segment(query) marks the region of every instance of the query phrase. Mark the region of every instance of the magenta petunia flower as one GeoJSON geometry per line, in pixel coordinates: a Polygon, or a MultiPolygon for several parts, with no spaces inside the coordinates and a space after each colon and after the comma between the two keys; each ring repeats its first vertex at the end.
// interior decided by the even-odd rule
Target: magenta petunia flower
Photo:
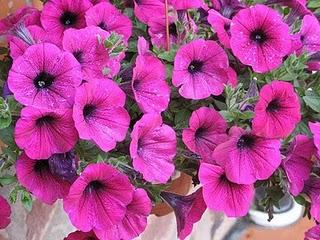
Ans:
{"type": "Polygon", "coordinates": [[[11,213],[11,208],[9,204],[5,198],[3,198],[0,194],[0,229],[4,229],[5,228],[9,225],[11,221],[10,217],[11,213]]]}
{"type": "Polygon", "coordinates": [[[66,237],[65,236],[64,240],[99,240],[99,239],[95,234],[93,231],[88,232],[76,231],[71,233],[66,237]]]}
{"type": "Polygon", "coordinates": [[[230,29],[231,33],[230,44],[233,52],[238,59],[244,64],[252,66],[253,70],[260,73],[267,72],[277,68],[281,65],[283,57],[287,55],[291,49],[291,40],[288,25],[283,22],[281,16],[274,10],[263,5],[258,4],[252,7],[240,10],[232,20],[231,28],[230,29]]]}
{"type": "Polygon", "coordinates": [[[297,51],[300,52],[304,50],[310,53],[314,53],[320,51],[320,24],[318,20],[315,16],[311,15],[305,15],[303,18],[301,27],[300,32],[296,35],[300,38],[301,42],[301,45],[299,50],[297,51]]]}
{"type": "Polygon", "coordinates": [[[36,25],[32,25],[27,27],[21,25],[21,26],[15,28],[14,33],[8,37],[10,50],[10,55],[14,60],[23,55],[27,48],[32,45],[39,43],[52,43],[56,45],[61,45],[61,40],[57,39],[53,36],[45,32],[45,30],[41,27],[36,25]]]}
{"type": "Polygon", "coordinates": [[[302,17],[306,15],[312,14],[312,12],[306,7],[307,0],[267,0],[265,4],[267,5],[278,4],[291,8],[290,14],[288,16],[286,21],[289,23],[292,23],[297,20],[297,18],[302,17]]]}
{"type": "Polygon", "coordinates": [[[185,10],[190,9],[199,8],[204,4],[202,0],[171,0],[171,3],[176,10],[185,10]]]}
{"type": "Polygon", "coordinates": [[[288,179],[290,187],[290,193],[295,196],[299,195],[299,194],[303,189],[305,180],[308,180],[313,164],[311,158],[315,152],[315,148],[312,139],[310,139],[304,135],[297,135],[293,141],[290,145],[289,151],[285,159],[283,160],[282,165],[283,169],[284,169],[288,179]]]}
{"type": "Polygon", "coordinates": [[[175,58],[172,81],[174,86],[180,87],[179,92],[184,98],[193,99],[203,99],[208,97],[211,95],[219,95],[223,92],[224,86],[229,80],[229,68],[228,57],[222,48],[214,41],[206,41],[202,39],[197,39],[181,47],[178,51],[175,58]]]}
{"type": "Polygon", "coordinates": [[[123,36],[125,41],[128,41],[132,34],[132,25],[131,21],[128,17],[124,15],[114,6],[110,3],[106,2],[101,2],[93,7],[87,11],[85,16],[87,25],[90,26],[97,26],[106,31],[111,32],[115,32],[123,36]]]}
{"type": "Polygon", "coordinates": [[[9,73],[8,80],[9,88],[14,94],[15,99],[21,103],[27,106],[31,105],[35,107],[52,109],[66,107],[71,107],[74,101],[74,97],[75,87],[81,84],[82,78],[80,66],[74,57],[70,53],[64,52],[54,45],[49,43],[41,43],[29,47],[22,56],[15,60],[9,73]]]}
{"type": "MultiPolygon", "coordinates": [[[[165,65],[158,59],[151,54],[147,52],[143,54],[139,54],[136,60],[135,66],[133,69],[133,75],[131,84],[134,97],[138,105],[142,112],[147,113],[160,113],[165,110],[168,106],[170,99],[170,89],[166,81],[166,72],[165,65]]],[[[144,51],[139,46],[139,51],[142,52],[144,51]]],[[[145,39],[139,39],[140,42],[144,40],[145,39]]],[[[147,48],[149,46],[144,46],[147,48]]]]}
{"type": "Polygon", "coordinates": [[[305,236],[304,240],[319,240],[320,238],[320,225],[317,225],[313,227],[306,232],[305,231],[305,236]]]}
{"type": "Polygon", "coordinates": [[[202,192],[202,187],[195,192],[187,196],[182,196],[174,193],[166,192],[162,192],[161,195],[169,205],[174,211],[176,217],[177,227],[178,238],[182,240],[186,238],[192,231],[193,225],[200,220],[202,216],[206,209],[206,205],[203,199],[202,192]]]}
{"type": "Polygon", "coordinates": [[[160,0],[134,0],[134,14],[138,19],[140,21],[146,24],[148,23],[150,19],[160,17],[164,15],[165,11],[165,6],[164,1],[160,0]]]}
{"type": "Polygon", "coordinates": [[[274,81],[270,83],[263,86],[260,92],[259,96],[259,100],[256,105],[254,111],[254,116],[252,124],[254,133],[260,136],[271,138],[283,138],[288,136],[294,129],[296,125],[301,119],[300,104],[298,96],[295,92],[292,84],[287,82],[279,81],[274,81]]]}
{"type": "Polygon", "coordinates": [[[64,153],[70,151],[76,143],[78,139],[78,135],[73,122],[71,109],[61,109],[53,110],[37,109],[33,107],[24,107],[21,112],[20,118],[16,123],[14,136],[17,144],[21,149],[23,149],[28,156],[33,159],[46,159],[56,153],[64,153]]]}
{"type": "Polygon", "coordinates": [[[101,239],[106,240],[130,240],[135,238],[139,236],[143,232],[147,225],[147,216],[151,213],[152,206],[151,202],[146,192],[142,189],[137,189],[134,193],[131,203],[127,206],[127,210],[125,216],[120,224],[114,226],[108,229],[99,230],[95,230],[96,235],[101,239]]]}
{"type": "Polygon", "coordinates": [[[230,30],[231,20],[225,17],[218,12],[212,9],[212,10],[209,11],[208,20],[208,21],[214,30],[217,34],[219,40],[225,47],[230,48],[230,30]]]}
{"type": "Polygon", "coordinates": [[[204,200],[209,209],[216,211],[222,211],[229,217],[238,217],[245,216],[248,212],[252,201],[254,196],[254,189],[253,185],[236,184],[232,182],[227,178],[225,173],[223,169],[219,166],[206,163],[201,163],[199,171],[199,180],[203,187],[203,194],[204,200]]]}
{"type": "Polygon", "coordinates": [[[163,123],[161,116],[156,114],[145,114],[134,126],[131,135],[132,140],[130,144],[130,155],[132,159],[134,168],[143,174],[143,178],[149,182],[158,183],[163,183],[167,182],[173,173],[175,168],[173,163],[173,159],[176,154],[176,136],[174,130],[169,126],[163,123]]]}
{"type": "Polygon", "coordinates": [[[189,128],[183,130],[182,137],[183,142],[187,146],[189,150],[200,155],[204,160],[210,158],[216,146],[228,140],[228,137],[226,133],[227,127],[227,123],[219,113],[215,110],[211,108],[206,107],[202,107],[197,110],[193,112],[189,120],[189,128]]]}
{"type": "Polygon", "coordinates": [[[56,200],[64,198],[68,193],[69,189],[71,185],[69,181],[64,180],[50,171],[49,163],[47,159],[39,160],[34,160],[30,158],[24,153],[17,159],[16,165],[16,172],[19,183],[23,186],[29,191],[38,199],[43,202],[47,204],[53,204],[56,200]]]}
{"type": "Polygon", "coordinates": [[[244,130],[235,126],[228,131],[230,136],[229,140],[217,146],[212,157],[218,164],[224,168],[227,178],[234,183],[243,184],[249,184],[253,183],[257,180],[263,180],[269,178],[279,166],[281,162],[280,145],[280,141],[276,139],[270,139],[257,136],[250,132],[244,130]]]}
{"type": "Polygon", "coordinates": [[[26,26],[35,25],[40,25],[40,12],[38,9],[31,7],[26,6],[26,7],[21,8],[16,11],[12,14],[7,17],[0,20],[0,36],[3,35],[9,34],[10,35],[11,33],[17,26],[22,25],[26,26]]]}
{"type": "Polygon", "coordinates": [[[314,122],[316,123],[309,122],[309,127],[313,135],[314,146],[315,145],[317,149],[317,153],[319,157],[320,155],[320,122],[314,122]]]}
{"type": "Polygon", "coordinates": [[[126,175],[123,174],[114,168],[104,163],[89,164],[71,187],[69,193],[63,202],[64,209],[68,215],[73,225],[80,230],[86,232],[93,230],[101,230],[108,229],[115,225],[119,224],[125,216],[127,205],[132,201],[133,197],[134,189],[126,175]]]}
{"type": "Polygon", "coordinates": [[[97,144],[103,151],[109,151],[115,147],[116,143],[124,140],[130,123],[130,117],[124,107],[125,101],[125,95],[115,82],[107,79],[101,79],[82,84],[77,90],[75,98],[75,104],[73,110],[73,116],[77,130],[81,139],[91,140],[97,144]]]}
{"type": "Polygon", "coordinates": [[[41,21],[42,25],[46,31],[53,35],[57,36],[61,39],[64,31],[70,28],[74,28],[78,29],[86,27],[85,17],[85,13],[92,5],[89,0],[52,0],[54,1],[49,1],[44,5],[41,16],[41,21]]]}
{"type": "Polygon", "coordinates": [[[317,221],[319,222],[320,220],[320,178],[313,176],[311,176],[305,183],[303,191],[306,195],[307,194],[311,201],[311,206],[310,213],[313,218],[317,221]]]}
{"type": "Polygon", "coordinates": [[[83,79],[90,81],[91,78],[104,78],[103,69],[108,67],[112,73],[119,71],[110,67],[110,61],[109,54],[100,39],[106,39],[109,35],[109,33],[97,27],[91,26],[93,27],[87,27],[83,29],[69,29],[65,31],[62,43],[65,50],[73,54],[73,55],[77,60],[80,63],[83,75],[83,79]]]}

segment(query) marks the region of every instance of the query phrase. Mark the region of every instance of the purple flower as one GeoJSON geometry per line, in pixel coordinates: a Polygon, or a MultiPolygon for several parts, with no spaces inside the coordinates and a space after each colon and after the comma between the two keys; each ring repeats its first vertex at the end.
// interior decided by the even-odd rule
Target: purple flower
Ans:
{"type": "Polygon", "coordinates": [[[49,43],[41,43],[29,47],[22,56],[18,58],[14,61],[9,73],[8,80],[9,89],[13,92],[16,100],[27,106],[31,105],[35,107],[52,109],[66,107],[71,107],[74,102],[75,87],[79,86],[82,80],[80,65],[70,53],[64,52],[54,45],[49,43]]]}
{"type": "Polygon", "coordinates": [[[320,238],[320,226],[318,225],[317,225],[313,227],[306,232],[305,231],[305,236],[304,240],[319,240],[320,238]]]}
{"type": "Polygon", "coordinates": [[[212,10],[209,11],[208,21],[217,34],[219,40],[225,47],[230,48],[230,30],[231,20],[225,17],[218,12],[212,9],[212,10]]]}
{"type": "Polygon", "coordinates": [[[0,229],[4,229],[5,228],[9,225],[11,221],[10,217],[11,213],[11,208],[9,204],[5,198],[3,198],[0,194],[0,229]]]}
{"type": "Polygon", "coordinates": [[[192,231],[193,225],[200,220],[202,216],[206,209],[206,205],[203,199],[202,192],[202,187],[195,192],[187,196],[182,196],[174,193],[166,192],[162,192],[161,195],[169,205],[174,211],[176,217],[177,227],[178,238],[182,240],[186,238],[192,231]]]}
{"type": "Polygon", "coordinates": [[[65,180],[72,182],[77,178],[77,174],[78,162],[79,160],[74,151],[70,151],[68,152],[59,154],[55,154],[51,156],[48,160],[50,170],[53,174],[58,176],[65,180]]]}
{"type": "Polygon", "coordinates": [[[275,10],[259,4],[246,9],[240,10],[232,20],[231,27],[231,35],[230,44],[233,52],[238,59],[244,64],[252,66],[252,67],[255,72],[264,73],[275,69],[281,65],[283,57],[287,55],[291,49],[291,40],[288,25],[283,22],[281,17],[275,10]]]}
{"type": "Polygon", "coordinates": [[[306,181],[305,182],[303,192],[303,193],[307,194],[311,201],[311,206],[310,213],[313,218],[317,221],[319,222],[320,220],[320,178],[313,176],[312,176],[306,181]]]}

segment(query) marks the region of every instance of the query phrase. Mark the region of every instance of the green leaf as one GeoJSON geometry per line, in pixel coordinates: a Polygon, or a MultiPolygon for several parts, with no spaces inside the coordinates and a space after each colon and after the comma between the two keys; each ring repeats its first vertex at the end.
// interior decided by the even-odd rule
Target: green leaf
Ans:
{"type": "Polygon", "coordinates": [[[175,128],[178,129],[187,128],[188,126],[188,121],[190,117],[191,113],[188,109],[183,109],[181,110],[175,114],[174,122],[175,124],[175,128]]]}
{"type": "Polygon", "coordinates": [[[10,125],[12,120],[11,113],[9,107],[9,106],[5,100],[1,97],[0,98],[0,129],[2,129],[6,128],[10,125]]]}
{"type": "Polygon", "coordinates": [[[178,47],[174,45],[174,46],[171,47],[170,51],[167,51],[161,52],[157,55],[158,57],[159,58],[171,63],[173,62],[178,49],[178,47]]]}
{"type": "Polygon", "coordinates": [[[32,210],[33,200],[31,194],[25,190],[24,190],[22,191],[21,192],[21,201],[23,205],[25,208],[26,209],[30,212],[32,210]]]}
{"type": "Polygon", "coordinates": [[[276,186],[272,186],[268,188],[266,188],[266,191],[269,197],[275,202],[277,202],[281,200],[284,196],[284,194],[282,188],[278,185],[274,185],[276,186]]]}
{"type": "Polygon", "coordinates": [[[314,8],[312,9],[320,8],[320,1],[318,0],[309,0],[308,4],[308,8],[314,8]]]}
{"type": "Polygon", "coordinates": [[[300,196],[294,197],[294,200],[299,204],[303,206],[305,206],[306,202],[305,198],[303,196],[299,195],[300,196]]]}
{"type": "Polygon", "coordinates": [[[3,185],[9,185],[16,182],[17,181],[15,176],[7,175],[0,177],[0,184],[3,185]]]}
{"type": "Polygon", "coordinates": [[[320,95],[315,92],[311,90],[307,90],[305,93],[305,97],[304,95],[303,99],[307,106],[308,106],[313,110],[319,113],[320,113],[320,95]]]}

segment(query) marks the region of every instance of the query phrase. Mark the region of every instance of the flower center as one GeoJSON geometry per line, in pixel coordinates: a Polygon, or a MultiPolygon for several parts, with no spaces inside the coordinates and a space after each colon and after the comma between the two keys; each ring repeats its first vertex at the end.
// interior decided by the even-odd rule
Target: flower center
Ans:
{"type": "Polygon", "coordinates": [[[54,117],[49,115],[45,115],[47,116],[44,116],[40,118],[39,117],[36,121],[36,125],[38,126],[49,125],[53,123],[54,121],[54,117]]]}
{"type": "Polygon", "coordinates": [[[98,28],[99,27],[104,30],[107,30],[107,27],[105,23],[103,22],[101,22],[98,24],[98,28]]]}
{"type": "Polygon", "coordinates": [[[206,130],[205,128],[201,127],[197,129],[195,133],[195,137],[197,138],[201,138],[204,134],[206,130]]]}
{"type": "Polygon", "coordinates": [[[75,13],[68,11],[65,12],[61,15],[60,20],[61,24],[62,24],[66,27],[70,27],[74,25],[77,21],[77,15],[75,13]]]}
{"type": "Polygon", "coordinates": [[[225,23],[224,26],[224,30],[227,32],[229,32],[230,28],[230,23],[225,23]]]}
{"type": "Polygon", "coordinates": [[[88,104],[84,106],[83,110],[83,114],[86,119],[90,117],[90,115],[91,117],[93,113],[96,109],[96,106],[95,106],[91,104],[88,104]]]}
{"type": "Polygon", "coordinates": [[[169,26],[169,31],[170,35],[175,36],[175,38],[178,34],[177,29],[175,23],[171,23],[169,26]]]}
{"type": "Polygon", "coordinates": [[[83,61],[83,52],[81,50],[77,50],[79,51],[76,51],[72,53],[79,63],[82,63],[83,61]]]}
{"type": "Polygon", "coordinates": [[[197,73],[201,71],[203,66],[203,62],[197,60],[193,60],[188,67],[188,72],[192,74],[193,74],[197,73]]]}
{"type": "Polygon", "coordinates": [[[238,139],[237,144],[237,148],[239,149],[250,148],[254,145],[255,141],[254,137],[251,135],[246,134],[244,135],[243,135],[238,139]]]}
{"type": "Polygon", "coordinates": [[[34,171],[39,174],[41,174],[45,172],[48,172],[50,170],[48,161],[46,160],[39,160],[35,163],[34,167],[34,171]]]}
{"type": "Polygon", "coordinates": [[[267,36],[263,30],[259,29],[255,30],[251,33],[250,37],[251,39],[252,40],[260,44],[266,41],[267,40],[267,36]]]}
{"type": "Polygon", "coordinates": [[[44,89],[50,87],[54,81],[54,76],[46,72],[40,72],[35,78],[33,81],[34,85],[37,89],[44,89]]]}
{"type": "Polygon", "coordinates": [[[275,99],[270,102],[269,103],[266,109],[268,113],[269,112],[275,112],[279,110],[280,109],[280,105],[278,100],[276,99],[275,99]]]}
{"type": "Polygon", "coordinates": [[[93,180],[95,181],[91,181],[87,186],[86,185],[85,192],[89,192],[90,193],[94,191],[98,191],[104,188],[104,184],[101,181],[97,180],[93,180]]]}

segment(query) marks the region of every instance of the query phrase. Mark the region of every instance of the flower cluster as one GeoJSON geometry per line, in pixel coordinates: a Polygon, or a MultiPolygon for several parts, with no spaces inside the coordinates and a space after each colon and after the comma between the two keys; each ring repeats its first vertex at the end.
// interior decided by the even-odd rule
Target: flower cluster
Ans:
{"type": "MultiPolygon", "coordinates": [[[[320,179],[319,168],[320,146],[320,22],[316,4],[311,0],[308,4],[304,1],[267,0],[264,4],[256,3],[262,1],[214,0],[135,0],[117,1],[83,0],[49,0],[44,3],[42,10],[26,7],[0,21],[0,33],[7,40],[7,47],[1,48],[0,78],[3,94],[0,103],[0,137],[4,144],[0,164],[0,184],[13,186],[10,196],[11,203],[16,202],[18,194],[27,209],[32,203],[32,196],[47,204],[53,204],[60,199],[71,222],[78,230],[64,239],[130,240],[140,235],[147,226],[147,218],[155,205],[165,202],[176,214],[178,239],[184,239],[190,235],[194,224],[200,220],[206,209],[223,212],[230,217],[241,217],[247,215],[254,201],[256,188],[264,188],[265,196],[259,204],[267,211],[271,221],[273,210],[283,196],[290,194],[307,209],[311,217],[320,223],[320,179]],[[195,188],[187,195],[180,195],[167,189],[179,172],[192,177],[195,188]]],[[[0,197],[0,228],[5,228],[10,222],[10,207],[6,200],[0,197]]],[[[317,226],[306,233],[306,239],[319,239],[317,226]]]]}

